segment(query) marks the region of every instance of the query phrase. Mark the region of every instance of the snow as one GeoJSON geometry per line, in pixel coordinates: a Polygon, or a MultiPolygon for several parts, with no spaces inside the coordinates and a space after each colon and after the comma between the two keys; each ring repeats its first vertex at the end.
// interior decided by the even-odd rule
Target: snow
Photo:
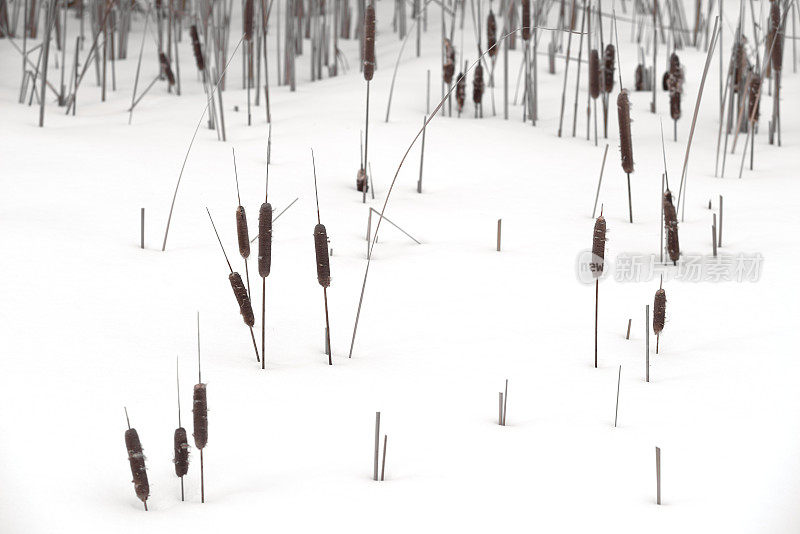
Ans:
{"type": "MultiPolygon", "coordinates": [[[[586,141],[584,71],[576,139],[571,134],[574,64],[570,73],[564,139],[556,138],[564,60],[551,77],[540,60],[540,119],[535,128],[521,122],[522,105],[511,105],[509,121],[502,120],[501,61],[496,72],[496,117],[487,99],[483,119],[474,119],[471,98],[463,118],[437,117],[427,126],[423,194],[416,194],[420,147],[412,148],[388,203],[386,215],[423,243],[419,245],[383,223],[369,274],[353,357],[347,358],[365,265],[368,205],[380,211],[398,163],[425,116],[425,70],[432,70],[431,107],[439,98],[439,10],[432,9],[419,60],[409,42],[400,65],[389,123],[383,122],[394,63],[401,43],[391,31],[391,4],[378,2],[378,68],[371,86],[369,154],[377,193],[365,206],[355,188],[366,84],[356,70],[357,42],[342,42],[352,68],[346,75],[310,83],[306,55],[298,59],[298,91],[271,86],[273,137],[269,195],[276,212],[300,198],[274,225],[272,272],[267,280],[267,371],[261,371],[226,279],[228,272],[204,209],[209,207],[235,270],[244,270],[236,248],[231,147],[235,147],[242,196],[253,235],[264,192],[267,128],[262,104],[248,128],[238,56],[231,63],[231,85],[224,95],[228,143],[201,126],[184,172],[165,253],[160,250],[175,181],[205,101],[186,40],[181,44],[183,96],[177,97],[158,82],[127,122],[136,58],[116,63],[117,89],[101,104],[91,68],[81,89],[74,118],[48,100],[44,129],[37,128],[38,109],[18,104],[20,55],[0,40],[0,84],[2,167],[2,367],[0,374],[0,531],[5,533],[106,532],[334,531],[767,532],[798,532],[800,402],[794,342],[799,310],[790,302],[799,254],[792,237],[798,228],[797,81],[787,48],[784,71],[782,148],[766,144],[771,97],[764,95],[754,170],[737,177],[743,137],[722,179],[713,177],[718,119],[718,58],[712,61],[691,152],[681,244],[684,255],[711,253],[709,200],[724,195],[723,253],[761,253],[764,265],[758,282],[693,283],[667,279],[667,323],[656,356],[651,333],[650,383],[644,382],[644,310],[658,287],[658,279],[635,283],[604,279],[599,288],[599,369],[593,367],[594,287],[577,281],[576,257],[591,246],[591,211],[605,142],[610,144],[600,196],[610,233],[606,259],[629,253],[658,254],[662,157],[659,116],[649,113],[650,93],[631,93],[635,168],[632,179],[634,224],[628,223],[626,181],[619,162],[615,109],[611,108],[608,140],[586,141]],[[182,421],[191,435],[191,387],[196,381],[196,311],[200,311],[203,381],[208,383],[209,441],[204,453],[206,504],[199,504],[199,455],[192,442],[185,503],[171,463],[176,414],[175,357],[180,357],[182,421]],[[316,222],[310,148],[316,157],[320,210],[333,250],[329,292],[333,366],[326,365],[322,290],[316,282],[312,233],[316,222]],[[148,513],[134,495],[124,445],[124,405],[143,442],[151,488],[148,513]],[[386,482],[371,480],[375,411],[388,438],[386,482]],[[497,426],[497,394],[509,378],[508,427],[497,426]],[[662,506],[655,505],[655,445],[662,449],[662,506]],[[139,249],[139,211],[146,207],[146,250],[139,249]],[[618,428],[613,427],[618,365],[622,366],[618,428]],[[502,252],[495,251],[496,222],[502,217],[502,252]]],[[[658,91],[658,111],[664,115],[669,182],[676,191],[706,53],[691,49],[678,52],[687,69],[682,117],[674,143],[666,93],[658,91]]],[[[624,84],[632,87],[637,51],[626,23],[619,24],[624,84]]],[[[474,36],[469,16],[454,45],[474,61],[474,36]]],[[[261,292],[255,261],[249,264],[259,341],[261,292]]],[[[726,2],[725,57],[729,54],[736,4],[726,2]]],[[[147,42],[142,81],[157,74],[157,57],[147,42]]],[[[136,19],[129,49],[138,50],[143,20],[136,19]]],[[[511,52],[510,80],[522,60],[520,49],[511,52]]]]}

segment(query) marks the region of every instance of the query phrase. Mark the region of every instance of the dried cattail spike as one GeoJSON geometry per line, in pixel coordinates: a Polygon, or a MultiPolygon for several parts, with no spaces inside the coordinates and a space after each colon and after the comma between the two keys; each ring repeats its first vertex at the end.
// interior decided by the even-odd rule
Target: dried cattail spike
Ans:
{"type": "Polygon", "coordinates": [[[174,458],[173,462],[175,466],[175,472],[178,477],[182,477],[188,473],[189,461],[189,447],[186,430],[182,427],[180,427],[175,430],[174,437],[174,458]]]}
{"type": "Polygon", "coordinates": [[[245,0],[244,13],[243,17],[244,19],[244,39],[248,42],[252,40],[253,31],[254,23],[254,11],[253,0],[245,0]]]}
{"type": "Polygon", "coordinates": [[[357,173],[357,190],[360,192],[367,192],[369,189],[367,177],[365,169],[362,166],[357,173]]]}
{"type": "Polygon", "coordinates": [[[608,44],[605,49],[604,56],[604,61],[602,70],[603,72],[603,90],[607,93],[611,93],[613,89],[614,85],[615,61],[615,48],[613,44],[608,44]]]}
{"type": "Polygon", "coordinates": [[[636,91],[641,91],[645,90],[644,87],[644,67],[642,64],[638,64],[635,73],[635,82],[634,86],[636,91]]]}
{"type": "Polygon", "coordinates": [[[759,100],[759,95],[761,84],[761,76],[756,72],[754,72],[751,79],[748,98],[748,117],[752,117],[752,121],[756,122],[759,120],[760,110],[760,106],[757,100],[759,100]]]}
{"type": "Polygon", "coordinates": [[[744,74],[742,70],[744,51],[741,41],[736,41],[734,45],[732,53],[733,54],[732,63],[732,85],[734,93],[738,93],[743,84],[744,74]]]}
{"type": "Polygon", "coordinates": [[[163,71],[167,79],[170,86],[175,85],[175,78],[171,68],[167,57],[164,53],[160,53],[160,63],[163,71]]]}
{"type": "Polygon", "coordinates": [[[199,383],[194,386],[193,401],[193,417],[194,431],[193,435],[196,447],[201,450],[206,446],[208,437],[207,401],[206,390],[206,384],[199,383]]]}
{"type": "Polygon", "coordinates": [[[245,210],[243,206],[237,206],[236,215],[236,222],[238,242],[240,254],[243,258],[247,259],[250,254],[250,245],[249,234],[245,210]]]}
{"type": "Polygon", "coordinates": [[[590,96],[594,99],[598,98],[600,91],[600,76],[599,55],[597,49],[592,49],[589,58],[589,88],[590,96]]]}
{"type": "Polygon", "coordinates": [[[599,277],[602,274],[604,266],[604,259],[606,236],[606,222],[603,216],[601,214],[595,222],[593,234],[592,258],[591,269],[595,278],[599,277]]]}
{"type": "Polygon", "coordinates": [[[681,96],[679,92],[674,92],[670,91],[670,115],[673,120],[678,120],[681,116],[681,96]]]}
{"type": "Polygon", "coordinates": [[[666,301],[665,290],[660,288],[655,294],[653,311],[654,309],[653,318],[653,329],[655,334],[658,336],[663,329],[665,322],[665,313],[666,301]]]}
{"type": "Polygon", "coordinates": [[[664,220],[667,237],[667,247],[670,260],[674,262],[678,261],[680,253],[678,235],[678,224],[676,210],[673,204],[672,192],[668,189],[664,192],[663,202],[664,220]]]}
{"type": "Polygon", "coordinates": [[[331,282],[330,269],[330,264],[328,252],[328,241],[326,229],[323,224],[317,224],[314,229],[314,239],[316,259],[318,283],[325,288],[329,287],[331,282]]]}
{"type": "Polygon", "coordinates": [[[781,14],[779,2],[775,0],[771,0],[769,28],[774,43],[767,41],[772,48],[771,55],[771,68],[777,72],[780,72],[782,68],[783,46],[783,37],[781,34],[781,14]]]}
{"type": "Polygon", "coordinates": [[[669,76],[669,71],[665,71],[663,75],[662,80],[662,89],[667,92],[669,88],[668,84],[669,76]]]}
{"type": "Polygon", "coordinates": [[[246,325],[250,327],[254,326],[254,316],[250,300],[246,289],[243,283],[240,275],[236,272],[232,272],[229,276],[229,280],[231,284],[235,297],[240,308],[240,312],[246,325]]]}
{"type": "Polygon", "coordinates": [[[457,79],[456,90],[457,110],[458,108],[459,114],[463,109],[464,105],[466,96],[466,81],[463,72],[460,72],[457,79]]]}
{"type": "Polygon", "coordinates": [[[444,42],[445,50],[445,62],[443,66],[443,81],[449,86],[452,82],[455,66],[455,51],[450,40],[446,38],[444,42]]]}
{"type": "Polygon", "coordinates": [[[203,71],[205,67],[205,64],[201,46],[200,44],[199,37],[196,25],[191,25],[190,32],[193,50],[197,68],[199,71],[203,71]]]}
{"type": "Polygon", "coordinates": [[[373,3],[369,2],[365,11],[365,29],[364,48],[363,59],[364,57],[363,71],[365,80],[369,81],[373,78],[375,66],[375,9],[373,3]]]}
{"type": "Polygon", "coordinates": [[[139,437],[137,431],[130,427],[125,433],[125,442],[128,453],[128,457],[133,479],[132,481],[134,485],[136,495],[146,506],[146,502],[149,496],[149,484],[145,464],[145,459],[139,437]]]}
{"type": "Polygon", "coordinates": [[[495,16],[491,8],[487,20],[487,37],[488,53],[490,57],[494,57],[497,55],[498,51],[496,35],[497,35],[497,25],[496,21],[495,16]]]}
{"type": "Polygon", "coordinates": [[[522,34],[523,40],[527,41],[530,39],[531,33],[530,5],[530,0],[521,0],[522,14],[522,34]]]}
{"type": "Polygon", "coordinates": [[[673,120],[678,120],[681,115],[681,98],[683,83],[683,69],[677,56],[674,52],[670,58],[670,67],[668,79],[668,86],[670,97],[670,115],[673,120]]]}
{"type": "Polygon", "coordinates": [[[481,104],[483,92],[484,92],[483,69],[479,62],[475,69],[473,81],[473,102],[476,104],[481,104]]]}
{"type": "Polygon", "coordinates": [[[632,152],[632,148],[630,110],[630,105],[627,90],[622,89],[619,94],[617,102],[618,108],[618,118],[620,139],[621,157],[622,168],[628,174],[632,173],[634,169],[634,162],[632,152]]]}
{"type": "Polygon", "coordinates": [[[260,277],[266,277],[270,275],[271,261],[272,225],[273,217],[273,211],[270,203],[263,203],[260,208],[259,215],[259,231],[258,235],[259,239],[258,248],[258,269],[260,277]]]}

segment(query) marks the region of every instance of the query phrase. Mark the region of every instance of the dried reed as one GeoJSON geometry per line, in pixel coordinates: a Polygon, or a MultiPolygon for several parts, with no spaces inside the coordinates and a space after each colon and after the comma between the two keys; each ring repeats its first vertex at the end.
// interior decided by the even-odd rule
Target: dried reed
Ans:
{"type": "Polygon", "coordinates": [[[668,189],[664,192],[663,203],[664,221],[667,240],[667,247],[670,260],[676,263],[679,258],[680,253],[679,249],[678,230],[678,225],[676,209],[673,203],[672,192],[668,189]]]}
{"type": "Polygon", "coordinates": [[[143,503],[146,511],[147,509],[147,500],[149,496],[149,486],[142,446],[136,429],[130,427],[128,418],[127,409],[125,409],[126,419],[128,422],[128,428],[125,432],[125,441],[136,495],[143,503]]]}
{"type": "Polygon", "coordinates": [[[617,100],[621,158],[622,167],[627,176],[628,193],[629,203],[629,214],[630,222],[633,223],[632,212],[632,202],[630,182],[630,175],[634,169],[634,164],[632,150],[630,107],[627,90],[621,89],[617,100]]]}

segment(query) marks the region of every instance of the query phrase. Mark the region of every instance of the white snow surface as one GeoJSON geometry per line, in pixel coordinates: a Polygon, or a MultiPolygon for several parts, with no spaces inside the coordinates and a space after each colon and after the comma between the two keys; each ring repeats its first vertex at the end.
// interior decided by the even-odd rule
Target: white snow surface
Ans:
{"type": "MultiPolygon", "coordinates": [[[[608,226],[607,260],[624,253],[658,254],[662,157],[659,121],[663,114],[669,182],[677,190],[705,56],[703,49],[678,52],[687,69],[682,116],[674,143],[666,93],[658,89],[658,114],[649,113],[650,93],[631,93],[635,168],[632,179],[634,224],[629,224],[625,175],[620,167],[614,90],[607,139],[585,141],[586,72],[582,72],[577,138],[571,136],[575,66],[571,66],[563,139],[556,137],[564,64],[559,58],[556,76],[546,74],[546,56],[540,57],[538,126],[522,123],[522,105],[510,105],[510,121],[502,118],[502,62],[497,62],[496,117],[487,91],[483,120],[473,118],[471,73],[464,116],[436,117],[427,128],[422,195],[418,194],[419,141],[401,169],[384,214],[422,242],[419,246],[384,221],[372,260],[353,357],[347,358],[366,262],[367,207],[382,208],[397,166],[425,116],[425,70],[432,71],[431,109],[440,97],[439,10],[431,5],[421,58],[415,58],[413,37],[401,60],[388,124],[384,119],[392,71],[401,43],[391,29],[392,3],[378,4],[377,69],[371,88],[369,155],[377,194],[364,205],[355,187],[366,85],[357,68],[357,40],[341,42],[352,68],[342,76],[310,83],[307,54],[299,58],[297,92],[271,84],[273,139],[268,196],[277,213],[298,196],[299,201],[275,223],[271,272],[266,285],[266,371],[261,371],[226,278],[229,273],[203,207],[211,210],[234,269],[244,274],[235,234],[236,193],[230,147],[236,149],[241,194],[254,237],[264,192],[267,130],[263,102],[246,125],[246,92],[241,89],[241,57],[234,57],[224,98],[228,143],[201,126],[189,156],[177,199],[166,252],[160,250],[169,207],[184,155],[205,102],[187,38],[181,44],[182,97],[169,93],[160,81],[136,108],[131,126],[127,114],[144,20],[136,18],[127,60],[116,62],[116,88],[102,104],[91,68],[80,89],[76,116],[65,116],[48,95],[45,128],[38,128],[38,107],[18,104],[20,55],[0,39],[0,154],[2,270],[0,405],[0,532],[16,533],[309,532],[668,532],[787,533],[800,531],[800,402],[796,334],[799,315],[793,278],[798,262],[798,82],[787,47],[782,94],[782,147],[766,143],[772,96],[764,95],[753,170],[737,176],[744,138],[727,160],[725,178],[714,177],[719,98],[718,57],[714,57],[703,97],[689,163],[685,215],[679,235],[684,255],[711,254],[709,199],[724,195],[723,253],[760,253],[764,259],[758,282],[666,282],[667,321],[656,356],[651,332],[650,383],[645,383],[645,307],[652,304],[658,278],[636,283],[604,279],[599,287],[599,368],[593,368],[595,287],[576,280],[576,257],[592,246],[591,210],[605,143],[610,144],[600,196],[608,226]],[[316,217],[310,148],[316,155],[320,213],[333,247],[329,297],[333,367],[324,355],[324,301],[315,273],[312,232],[316,217]],[[192,442],[191,389],[197,379],[195,315],[200,310],[203,378],[208,385],[209,441],[204,452],[206,503],[200,504],[199,455],[192,442]],[[124,442],[124,405],[143,442],[150,483],[149,513],[134,496],[124,442]],[[180,358],[182,417],[192,445],[185,503],[172,464],[172,436],[176,425],[175,356],[180,358]],[[375,411],[388,438],[385,483],[372,480],[375,411]],[[497,425],[497,396],[509,378],[507,427],[497,425]],[[662,448],[662,506],[656,505],[655,446],[662,448]],[[139,249],[139,210],[146,207],[146,250],[139,249]],[[618,428],[613,428],[618,365],[622,368],[618,428]],[[502,252],[495,251],[496,222],[502,217],[502,252]]],[[[631,88],[637,55],[627,22],[619,23],[623,85],[631,88]]],[[[476,43],[469,14],[454,43],[473,62],[476,43]]],[[[147,39],[140,89],[158,73],[153,39],[147,39]]],[[[261,296],[253,243],[250,274],[259,343],[261,296]]],[[[723,53],[729,55],[737,3],[727,1],[723,53]]],[[[510,53],[512,84],[521,60],[520,48],[510,53]]],[[[659,82],[665,59],[660,45],[659,82]]]]}

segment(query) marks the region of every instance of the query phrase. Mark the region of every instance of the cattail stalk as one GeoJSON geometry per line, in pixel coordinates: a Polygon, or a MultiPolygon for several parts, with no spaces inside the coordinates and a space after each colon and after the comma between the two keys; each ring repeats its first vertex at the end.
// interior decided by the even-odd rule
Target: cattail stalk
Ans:
{"type": "Polygon", "coordinates": [[[265,369],[266,352],[265,351],[265,296],[266,278],[269,276],[271,268],[271,250],[272,238],[273,210],[271,205],[268,201],[268,191],[269,163],[268,161],[266,175],[266,186],[265,201],[261,206],[259,211],[258,252],[258,266],[259,274],[262,278],[262,349],[261,353],[262,357],[262,369],[265,369]]]}
{"type": "Polygon", "coordinates": [[[196,447],[200,450],[201,501],[204,504],[204,473],[203,450],[207,444],[208,436],[207,401],[206,384],[202,382],[200,355],[200,344],[199,311],[197,317],[198,357],[198,383],[194,386],[193,395],[193,420],[194,430],[193,435],[196,447]]]}
{"type": "MultiPolygon", "coordinates": [[[[365,137],[364,160],[362,166],[363,169],[367,169],[368,158],[369,108],[370,82],[374,76],[375,62],[375,9],[371,0],[365,9],[364,28],[363,71],[364,77],[367,82],[366,99],[365,128],[365,137]]],[[[364,187],[362,193],[362,203],[366,203],[366,187],[364,187]]]]}
{"type": "Polygon", "coordinates": [[[665,228],[668,254],[671,261],[675,264],[679,258],[680,253],[678,235],[678,225],[676,209],[673,203],[673,199],[671,191],[668,188],[663,195],[663,211],[665,228]]]}
{"type": "Polygon", "coordinates": [[[247,223],[245,208],[242,205],[240,195],[238,179],[238,174],[235,155],[235,150],[232,146],[232,152],[235,175],[237,194],[238,206],[236,210],[236,226],[239,250],[240,254],[244,260],[246,274],[247,288],[247,292],[248,298],[251,294],[249,275],[248,259],[250,254],[250,248],[249,231],[247,223]]]}
{"type": "Polygon", "coordinates": [[[633,223],[632,212],[632,202],[630,180],[630,175],[634,170],[632,150],[632,145],[630,119],[630,105],[627,90],[622,89],[619,94],[617,101],[619,130],[621,149],[621,155],[622,167],[627,176],[627,180],[629,207],[629,214],[630,222],[633,223]]]}
{"type": "Polygon", "coordinates": [[[659,288],[656,293],[654,298],[653,315],[653,330],[657,337],[656,350],[657,355],[659,352],[659,341],[660,333],[663,329],[665,324],[665,315],[666,297],[664,288],[659,288]]]}

